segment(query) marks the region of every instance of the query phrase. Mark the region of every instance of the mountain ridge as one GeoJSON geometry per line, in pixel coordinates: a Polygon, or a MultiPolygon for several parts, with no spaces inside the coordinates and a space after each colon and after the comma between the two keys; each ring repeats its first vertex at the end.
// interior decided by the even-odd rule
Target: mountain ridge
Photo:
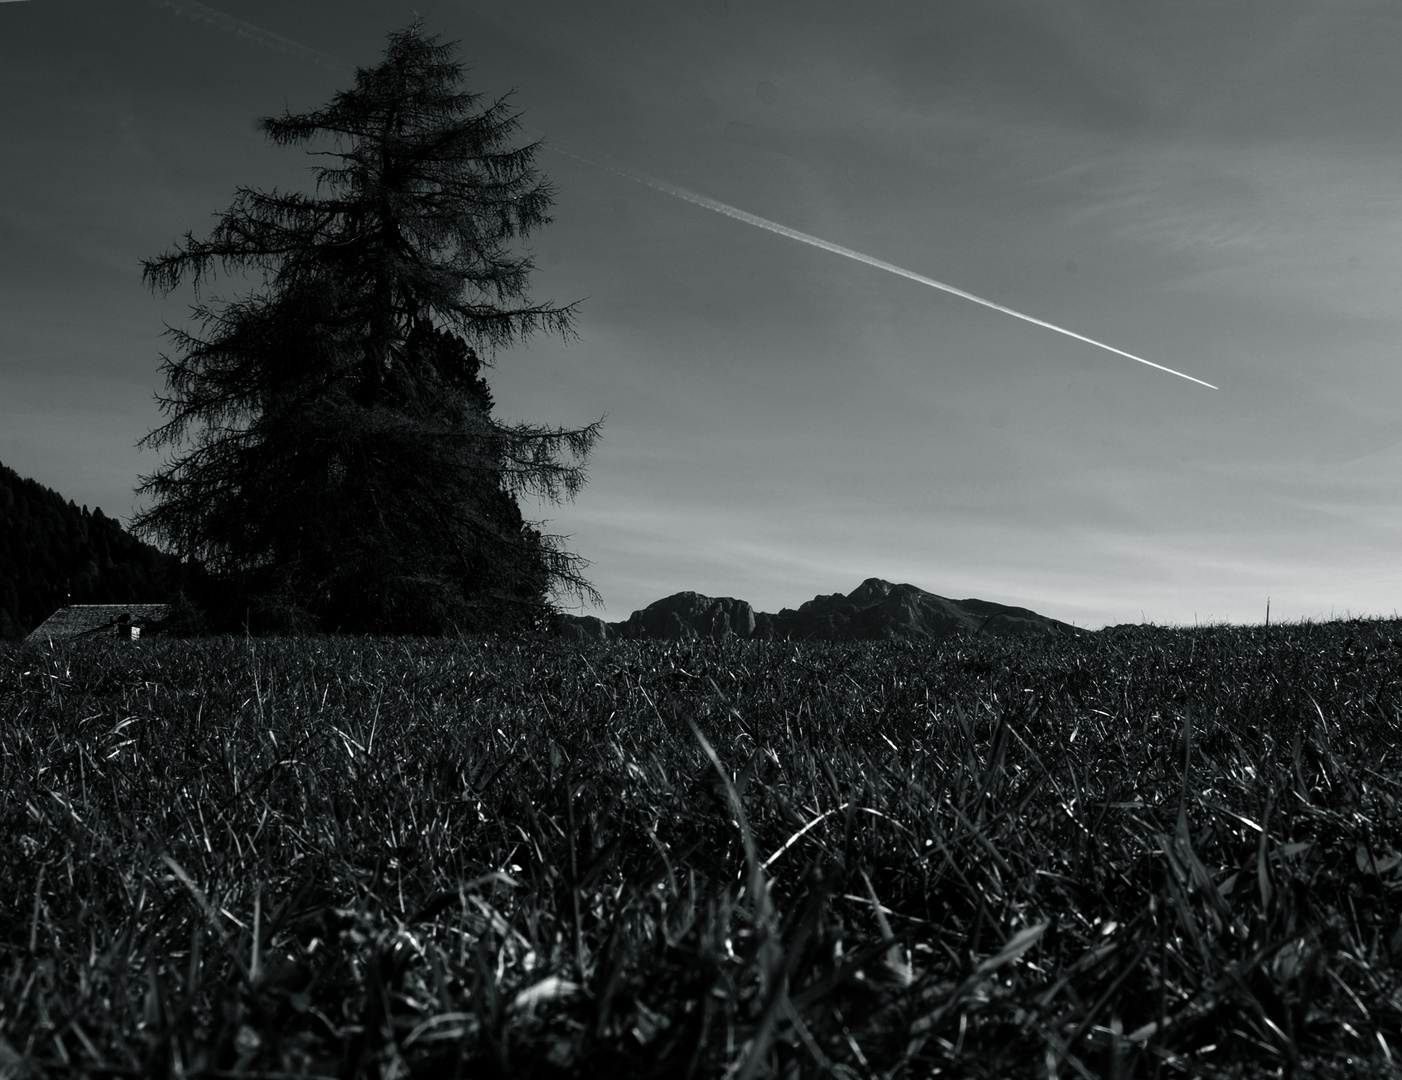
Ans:
{"type": "MultiPolygon", "coordinates": [[[[819,595],[797,606],[774,613],[758,612],[745,600],[682,591],[661,599],[617,622],[566,613],[555,615],[554,630],[570,640],[700,639],[729,636],[758,640],[929,640],[962,635],[1017,636],[1079,635],[1089,632],[1027,609],[971,598],[956,601],[921,589],[872,577],[847,594],[819,595]]],[[[90,513],[53,490],[0,464],[0,639],[18,639],[66,603],[169,603],[183,586],[195,586],[176,559],[139,540],[97,509],[90,513]]]]}
{"type": "Polygon", "coordinates": [[[821,594],[793,609],[785,608],[776,613],[756,612],[748,602],[731,597],[712,597],[689,591],[675,593],[632,613],[628,619],[609,623],[597,617],[562,613],[555,618],[555,630],[561,637],[578,641],[660,639],[685,640],[731,636],[757,640],[938,640],[955,636],[1036,637],[1085,634],[1091,632],[1036,613],[1030,609],[971,598],[956,601],[907,584],[895,584],[872,576],[848,594],[821,594]]]}

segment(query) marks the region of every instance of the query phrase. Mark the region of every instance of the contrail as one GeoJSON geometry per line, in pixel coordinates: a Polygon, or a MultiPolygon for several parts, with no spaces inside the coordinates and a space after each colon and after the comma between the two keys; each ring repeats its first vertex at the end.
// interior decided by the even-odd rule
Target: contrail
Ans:
{"type": "MultiPolygon", "coordinates": [[[[1059,326],[877,258],[797,230],[653,177],[562,149],[557,145],[545,145],[545,148],[745,223],[903,277],[1170,374],[1215,390],[1215,385],[1059,326]]],[[[353,66],[344,60],[308,47],[251,23],[227,15],[194,0],[148,0],[153,4],[242,37],[271,50],[308,60],[330,70],[342,72],[353,66]]]]}
{"type": "Polygon", "coordinates": [[[342,73],[353,69],[354,65],[337,57],[316,50],[251,23],[238,19],[193,0],[149,0],[153,5],[201,22],[255,43],[267,49],[310,62],[331,71],[342,73]]]}
{"type": "Polygon", "coordinates": [[[1123,357],[1214,390],[1218,387],[1195,377],[1148,360],[1094,339],[872,256],[797,230],[681,187],[650,176],[547,145],[546,148],[742,222],[897,275],[964,299],[1043,328],[1048,329],[1123,357]]]}

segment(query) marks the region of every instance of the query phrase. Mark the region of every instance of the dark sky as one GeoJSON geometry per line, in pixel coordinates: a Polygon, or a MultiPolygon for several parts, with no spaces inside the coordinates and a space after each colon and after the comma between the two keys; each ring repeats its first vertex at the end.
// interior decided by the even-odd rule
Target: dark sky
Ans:
{"type": "Polygon", "coordinates": [[[139,259],[160,254],[188,229],[202,236],[239,186],[305,187],[309,158],[265,143],[255,118],[320,106],[415,16],[461,45],[472,89],[495,96],[512,90],[528,134],[960,288],[1219,386],[1211,390],[887,272],[736,220],[549,149],[539,159],[558,190],[554,223],[534,238],[536,299],[581,300],[578,342],[538,340],[499,355],[492,381],[505,418],[574,425],[609,415],[587,487],[573,506],[535,509],[587,559],[612,619],[679,589],[742,597],[769,611],[880,576],[943,594],[1015,603],[1079,624],[1261,620],[1269,596],[1273,620],[1394,612],[1400,605],[1402,335],[1402,9],[1394,3],[956,0],[623,2],[619,0],[281,0],[12,0],[0,3],[0,461],[80,502],[129,517],[136,478],[160,459],[133,446],[155,423],[163,322],[183,324],[192,295],[155,298],[141,284],[139,259]]]}

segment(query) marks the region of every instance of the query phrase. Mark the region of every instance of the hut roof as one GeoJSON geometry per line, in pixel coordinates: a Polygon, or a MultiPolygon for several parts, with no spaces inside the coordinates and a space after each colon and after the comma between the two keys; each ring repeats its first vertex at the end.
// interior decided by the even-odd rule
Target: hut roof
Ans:
{"type": "Polygon", "coordinates": [[[166,618],[170,610],[167,604],[105,604],[101,605],[71,605],[58,610],[30,633],[26,641],[62,640],[94,635],[116,627],[124,615],[132,625],[147,626],[166,618]]]}

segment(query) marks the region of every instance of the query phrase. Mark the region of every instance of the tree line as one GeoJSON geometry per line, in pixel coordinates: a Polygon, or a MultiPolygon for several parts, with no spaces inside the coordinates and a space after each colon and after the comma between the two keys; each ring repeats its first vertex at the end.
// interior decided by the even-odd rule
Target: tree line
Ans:
{"type": "Polygon", "coordinates": [[[157,603],[171,601],[179,589],[179,561],[127,533],[118,521],[105,515],[100,508],[79,507],[56,492],[0,464],[0,639],[20,639],[66,603],[157,603]]]}

